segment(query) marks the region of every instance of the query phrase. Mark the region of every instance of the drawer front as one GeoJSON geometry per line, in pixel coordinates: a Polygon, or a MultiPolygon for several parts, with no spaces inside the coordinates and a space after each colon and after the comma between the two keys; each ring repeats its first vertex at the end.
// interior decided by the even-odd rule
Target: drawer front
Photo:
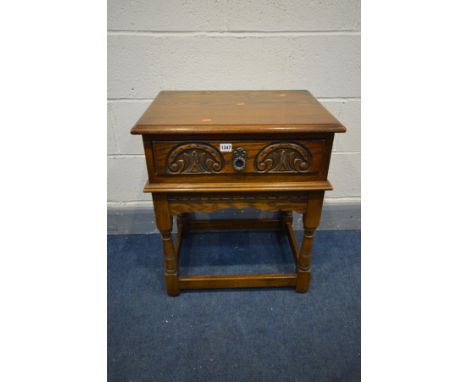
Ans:
{"type": "Polygon", "coordinates": [[[209,176],[226,175],[307,175],[317,177],[327,169],[327,139],[312,139],[297,141],[212,141],[208,140],[200,141],[153,141],[152,146],[155,176],[203,175],[209,176]]]}

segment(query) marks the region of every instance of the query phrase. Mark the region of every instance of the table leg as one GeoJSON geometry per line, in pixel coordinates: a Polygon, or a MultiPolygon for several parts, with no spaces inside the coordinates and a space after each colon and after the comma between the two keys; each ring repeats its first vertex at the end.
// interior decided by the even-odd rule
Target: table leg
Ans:
{"type": "Polygon", "coordinates": [[[281,211],[280,214],[282,229],[283,233],[287,233],[287,224],[292,224],[293,222],[293,216],[292,211],[281,211]]]}
{"type": "Polygon", "coordinates": [[[186,214],[180,214],[182,215],[178,215],[176,221],[177,219],[177,230],[179,234],[179,231],[182,235],[183,234],[187,224],[187,218],[186,214]]]}
{"type": "Polygon", "coordinates": [[[152,194],[156,220],[156,225],[160,232],[163,241],[164,261],[164,271],[166,291],[169,296],[175,296],[179,295],[180,291],[178,279],[178,260],[176,255],[172,238],[172,217],[169,212],[169,207],[166,194],[154,193],[152,194]]]}
{"type": "Polygon", "coordinates": [[[311,270],[312,266],[311,257],[315,232],[320,222],[321,210],[322,210],[324,191],[317,191],[309,194],[306,211],[303,215],[304,232],[297,265],[297,277],[296,292],[307,292],[309,288],[311,276],[311,270]]]}

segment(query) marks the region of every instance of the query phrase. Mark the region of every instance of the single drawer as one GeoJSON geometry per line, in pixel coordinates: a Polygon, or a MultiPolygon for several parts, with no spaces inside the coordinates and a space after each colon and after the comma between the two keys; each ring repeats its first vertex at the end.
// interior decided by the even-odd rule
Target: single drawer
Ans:
{"type": "Polygon", "coordinates": [[[317,176],[327,169],[328,148],[326,138],[295,141],[213,141],[209,140],[195,141],[152,141],[153,166],[156,176],[201,175],[213,176],[222,175],[295,175],[302,174],[312,176],[317,176]]]}

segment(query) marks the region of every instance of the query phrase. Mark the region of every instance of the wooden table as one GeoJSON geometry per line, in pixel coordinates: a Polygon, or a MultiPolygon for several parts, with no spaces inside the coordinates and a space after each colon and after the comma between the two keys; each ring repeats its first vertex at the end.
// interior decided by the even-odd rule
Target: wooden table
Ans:
{"type": "Polygon", "coordinates": [[[333,189],[327,178],[335,132],[345,132],[345,128],[307,91],[296,91],[162,91],[133,128],[131,134],[142,134],[149,181],[143,190],[152,194],[157,225],[162,237],[164,253],[164,275],[167,294],[174,297],[183,289],[263,287],[294,287],[299,292],[307,292],[311,277],[311,255],[315,230],[319,225],[325,190],[333,189]],[[296,273],[283,274],[182,276],[178,270],[178,258],[183,234],[189,230],[231,229],[255,229],[260,228],[279,229],[288,236],[296,266],[296,273]],[[264,211],[282,211],[278,219],[228,220],[189,220],[186,213],[209,212],[227,208],[254,208],[264,211]],[[292,211],[302,212],[304,229],[301,247],[297,244],[292,225],[292,211]],[[177,216],[177,234],[175,244],[172,239],[173,216],[177,216]]]}

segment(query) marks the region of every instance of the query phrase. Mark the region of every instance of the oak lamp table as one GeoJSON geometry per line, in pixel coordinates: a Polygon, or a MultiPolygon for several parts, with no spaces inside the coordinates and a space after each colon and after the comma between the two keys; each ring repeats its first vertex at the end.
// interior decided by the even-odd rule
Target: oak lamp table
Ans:
{"type": "Polygon", "coordinates": [[[131,131],[132,134],[142,134],[149,181],[143,190],[152,194],[157,226],[162,236],[164,255],[164,275],[167,294],[174,297],[183,289],[263,287],[295,287],[297,292],[307,292],[311,277],[311,255],[315,230],[319,226],[324,192],[333,189],[327,177],[335,133],[346,132],[345,127],[326,110],[307,90],[292,91],[161,91],[131,131]],[[296,273],[279,274],[182,276],[178,270],[178,260],[183,234],[189,230],[232,229],[254,229],[261,228],[278,229],[286,234],[291,245],[296,267],[296,273]],[[222,220],[207,220],[189,219],[186,213],[209,212],[228,208],[253,208],[264,211],[280,211],[280,217],[274,219],[222,220]],[[292,211],[302,212],[304,228],[302,243],[298,247],[292,226],[292,211]],[[177,216],[177,234],[175,244],[172,239],[173,216],[177,216]]]}

